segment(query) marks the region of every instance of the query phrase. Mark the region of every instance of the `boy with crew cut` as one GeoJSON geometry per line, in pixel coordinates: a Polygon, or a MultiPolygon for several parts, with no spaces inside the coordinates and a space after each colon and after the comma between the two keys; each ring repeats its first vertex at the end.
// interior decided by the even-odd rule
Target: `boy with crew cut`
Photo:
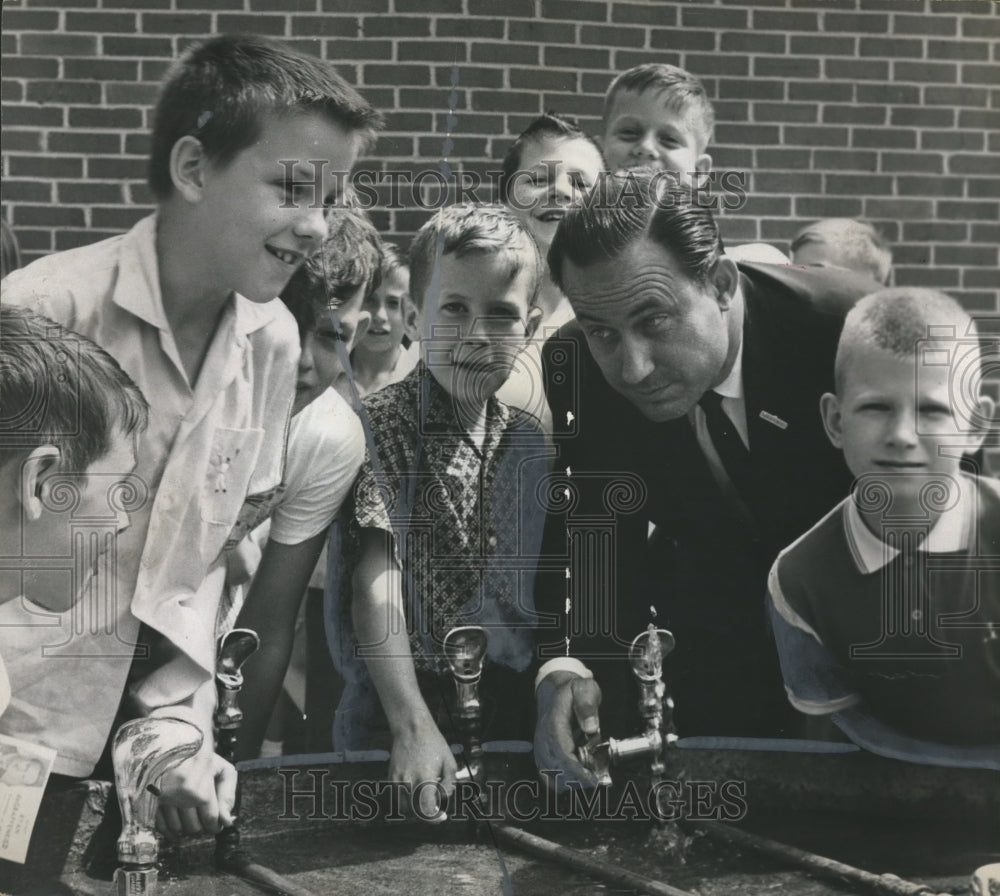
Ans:
{"type": "MultiPolygon", "coordinates": [[[[241,540],[281,479],[288,416],[292,403],[299,344],[292,317],[275,298],[301,263],[319,247],[326,234],[325,205],[337,201],[339,185],[379,123],[380,117],[328,64],[267,38],[223,35],[190,47],[169,73],[155,111],[149,177],[159,208],[124,235],[37,261],[4,281],[3,301],[37,307],[66,326],[87,335],[113,355],[151,400],[151,424],[141,443],[137,471],[149,488],[151,509],[137,515],[120,541],[114,633],[81,635],[76,649],[103,657],[90,665],[107,679],[103,699],[85,707],[94,724],[109,735],[135,646],[139,644],[126,714],[186,716],[205,731],[204,749],[164,778],[159,825],[173,835],[213,831],[228,821],[234,771],[214,756],[211,724],[217,619],[227,617],[224,550],[241,540]]],[[[81,758],[77,774],[90,773],[98,751],[81,758]]]]}
{"type": "Polygon", "coordinates": [[[612,172],[639,167],[673,171],[683,184],[697,186],[702,180],[697,176],[711,171],[712,159],[706,150],[712,139],[715,120],[713,107],[700,80],[679,67],[661,63],[647,63],[632,68],[618,75],[611,84],[605,96],[603,118],[604,132],[602,147],[608,167],[612,172]]]}
{"type": "MultiPolygon", "coordinates": [[[[455,625],[478,624],[487,628],[489,660],[483,684],[485,738],[530,733],[530,683],[524,675],[532,656],[533,586],[544,511],[535,489],[547,469],[542,437],[535,418],[514,412],[495,397],[537,325],[540,310],[533,304],[542,270],[537,248],[527,231],[502,206],[457,206],[443,209],[418,231],[411,249],[411,294],[423,321],[422,360],[406,378],[368,397],[364,405],[370,433],[369,456],[359,477],[345,551],[341,588],[349,584],[354,598],[341,604],[343,618],[351,604],[357,649],[367,670],[343,662],[356,654],[351,643],[342,645],[340,666],[349,684],[335,720],[336,749],[368,746],[366,725],[372,721],[370,701],[377,691],[392,740],[390,777],[412,785],[439,780],[448,791],[457,766],[440,728],[446,695],[454,691],[441,651],[444,635],[455,625]]],[[[434,788],[420,788],[423,811],[428,811],[434,788]]]]}
{"type": "Polygon", "coordinates": [[[0,555],[9,561],[0,570],[0,733],[57,750],[56,773],[79,774],[88,750],[102,750],[106,737],[76,707],[89,705],[104,680],[82,677],[77,687],[66,686],[95,661],[64,650],[74,628],[103,625],[102,600],[118,533],[129,525],[129,512],[145,500],[141,484],[129,475],[136,462],[136,442],[148,423],[148,406],[141,392],[109,355],[84,338],[27,309],[5,306],[0,307],[0,380],[4,412],[0,419],[0,555]],[[55,568],[43,562],[54,557],[65,561],[55,568]],[[68,677],[53,674],[58,666],[67,667],[68,677]],[[43,657],[43,647],[49,646],[52,658],[43,657]]]}
{"type": "Polygon", "coordinates": [[[975,328],[967,313],[951,298],[931,290],[910,288],[879,291],[861,300],[846,317],[836,356],[836,392],[823,395],[821,409],[828,438],[840,450],[856,479],[850,496],[777,557],[768,579],[768,604],[789,699],[796,708],[812,717],[828,716],[858,746],[890,757],[931,764],[1000,767],[1000,575],[983,559],[1000,549],[1000,486],[992,479],[969,476],[960,470],[962,451],[979,448],[992,421],[993,401],[981,391],[980,348],[975,328]]]}
{"type": "Polygon", "coordinates": [[[846,218],[828,218],[816,221],[802,228],[793,238],[790,248],[793,263],[799,265],[816,265],[841,267],[871,276],[879,283],[888,285],[891,277],[892,265],[892,253],[883,237],[867,222],[846,218]]]}

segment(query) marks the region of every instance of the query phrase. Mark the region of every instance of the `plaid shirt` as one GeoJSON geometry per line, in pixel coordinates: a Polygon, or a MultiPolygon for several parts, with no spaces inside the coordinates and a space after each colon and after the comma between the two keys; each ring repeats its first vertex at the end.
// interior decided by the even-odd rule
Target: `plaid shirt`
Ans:
{"type": "Polygon", "coordinates": [[[492,396],[487,404],[485,437],[479,449],[457,421],[453,399],[420,364],[404,380],[369,396],[364,403],[377,455],[375,463],[367,456],[356,483],[354,508],[344,547],[344,589],[358,561],[360,530],[373,527],[392,533],[396,560],[401,570],[411,647],[417,669],[439,670],[443,637],[454,625],[479,624],[487,627],[490,659],[523,670],[531,660],[531,628],[534,623],[533,586],[546,509],[538,488],[548,466],[542,437],[535,418],[513,410],[492,396]]]}

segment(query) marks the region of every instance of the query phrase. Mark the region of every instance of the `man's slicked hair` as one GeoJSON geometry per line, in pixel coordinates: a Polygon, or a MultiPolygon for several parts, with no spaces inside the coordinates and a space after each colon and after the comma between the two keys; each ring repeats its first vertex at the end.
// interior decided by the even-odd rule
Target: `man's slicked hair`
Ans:
{"type": "Polygon", "coordinates": [[[116,428],[128,435],[146,430],[149,407],[141,391],[109,354],[87,339],[26,308],[0,306],[0,461],[4,463],[44,445],[55,445],[61,452],[59,467],[65,472],[82,473],[112,449],[116,428]]]}
{"type": "Polygon", "coordinates": [[[564,265],[567,260],[581,268],[616,258],[631,246],[646,237],[666,250],[690,279],[701,285],[707,284],[723,249],[718,229],[711,212],[688,187],[679,184],[671,171],[636,169],[618,174],[604,176],[581,205],[568,208],[556,232],[548,253],[549,271],[554,282],[565,292],[564,265]]]}
{"type": "Polygon", "coordinates": [[[364,147],[372,143],[383,117],[340,76],[332,63],[297,51],[277,40],[251,35],[222,35],[189,47],[167,75],[155,109],[148,183],[154,195],[163,200],[173,193],[169,156],[178,140],[186,136],[197,136],[210,160],[219,167],[230,162],[239,152],[257,141],[268,114],[315,113],[348,131],[358,133],[364,147]]]}
{"type": "Polygon", "coordinates": [[[459,258],[475,255],[498,254],[507,262],[511,279],[527,266],[532,272],[532,287],[528,305],[534,305],[542,272],[542,262],[535,240],[514,216],[501,205],[479,205],[468,203],[453,205],[440,210],[420,228],[410,247],[411,285],[410,296],[415,305],[421,312],[424,308],[440,244],[440,255],[454,255],[459,258]]]}

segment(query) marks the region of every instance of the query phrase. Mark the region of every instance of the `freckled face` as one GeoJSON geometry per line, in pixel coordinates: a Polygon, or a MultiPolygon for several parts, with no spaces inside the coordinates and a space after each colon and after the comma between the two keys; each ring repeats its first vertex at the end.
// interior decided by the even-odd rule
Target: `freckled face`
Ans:
{"type": "Polygon", "coordinates": [[[567,260],[563,276],[565,289],[591,350],[607,381],[649,419],[659,423],[685,415],[704,393],[721,381],[730,350],[727,313],[733,296],[715,284],[699,285],[685,275],[667,251],[646,238],[631,245],[615,259],[580,268],[567,260]]]}

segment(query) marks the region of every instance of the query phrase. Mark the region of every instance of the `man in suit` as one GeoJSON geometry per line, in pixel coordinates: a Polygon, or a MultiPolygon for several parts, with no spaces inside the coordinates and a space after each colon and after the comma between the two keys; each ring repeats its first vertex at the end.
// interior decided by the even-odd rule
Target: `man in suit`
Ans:
{"type": "Polygon", "coordinates": [[[625,647],[650,622],[673,631],[678,645],[666,665],[680,735],[781,736],[795,733],[763,611],[767,572],[778,551],[799,536],[849,491],[851,478],[842,458],[825,437],[818,408],[820,396],[833,387],[833,362],[843,318],[853,302],[879,285],[849,272],[735,263],[724,255],[713,216],[700,197],[651,172],[608,177],[583,207],[567,211],[549,251],[550,274],[570,299],[576,318],[545,346],[546,385],[560,451],[557,463],[574,498],[555,503],[548,522],[548,557],[566,555],[570,576],[561,569],[547,576],[538,591],[540,658],[535,754],[541,768],[561,768],[580,779],[593,780],[571,757],[575,737],[596,733],[601,690],[606,696],[600,714],[604,735],[634,734],[637,725],[625,647]],[[599,546],[586,561],[569,550],[569,542],[599,546]]]}

